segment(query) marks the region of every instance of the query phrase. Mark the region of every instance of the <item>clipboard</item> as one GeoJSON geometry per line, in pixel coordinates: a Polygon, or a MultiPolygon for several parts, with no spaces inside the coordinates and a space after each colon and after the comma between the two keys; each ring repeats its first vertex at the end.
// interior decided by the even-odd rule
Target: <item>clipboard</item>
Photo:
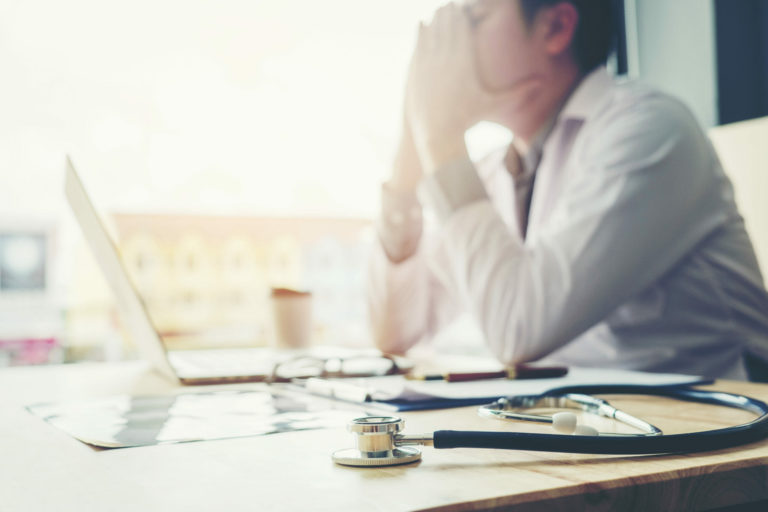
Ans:
{"type": "Polygon", "coordinates": [[[409,411],[450,408],[478,405],[491,402],[503,397],[526,395],[539,395],[558,388],[574,386],[607,385],[684,386],[713,383],[712,379],[682,374],[654,373],[612,369],[571,367],[567,375],[559,378],[521,380],[501,378],[467,382],[425,381],[408,380],[401,375],[355,379],[329,379],[311,378],[284,384],[293,390],[346,402],[389,411],[409,411]]]}

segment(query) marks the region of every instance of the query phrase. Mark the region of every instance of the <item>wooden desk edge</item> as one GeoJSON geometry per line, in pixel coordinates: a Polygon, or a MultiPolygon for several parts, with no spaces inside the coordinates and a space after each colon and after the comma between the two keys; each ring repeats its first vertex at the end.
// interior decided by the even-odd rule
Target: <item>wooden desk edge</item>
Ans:
{"type": "MultiPolygon", "coordinates": [[[[740,506],[739,511],[768,511],[768,456],[759,455],[751,459],[714,463],[696,468],[619,479],[608,482],[585,483],[544,491],[538,491],[510,496],[504,496],[419,510],[423,512],[495,511],[500,510],[513,512],[603,510],[639,511],[660,510],[715,510],[740,506]]],[[[747,388],[754,388],[756,395],[765,394],[761,399],[768,401],[768,385],[749,382],[718,380],[711,384],[694,386],[698,389],[723,391],[747,395],[751,393],[747,388]]],[[[691,457],[724,454],[732,450],[741,450],[764,446],[767,441],[762,441],[724,450],[687,455],[691,457]]]]}

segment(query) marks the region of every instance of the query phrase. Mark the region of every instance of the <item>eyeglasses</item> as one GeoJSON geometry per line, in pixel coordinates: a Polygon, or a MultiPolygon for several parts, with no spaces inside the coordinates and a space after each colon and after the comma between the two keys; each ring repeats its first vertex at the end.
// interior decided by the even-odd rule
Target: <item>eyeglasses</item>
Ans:
{"type": "Polygon", "coordinates": [[[302,379],[315,377],[320,378],[358,378],[402,374],[410,370],[411,365],[404,359],[389,355],[374,355],[324,358],[312,356],[302,356],[284,361],[275,365],[268,382],[289,382],[294,379],[302,379]]]}

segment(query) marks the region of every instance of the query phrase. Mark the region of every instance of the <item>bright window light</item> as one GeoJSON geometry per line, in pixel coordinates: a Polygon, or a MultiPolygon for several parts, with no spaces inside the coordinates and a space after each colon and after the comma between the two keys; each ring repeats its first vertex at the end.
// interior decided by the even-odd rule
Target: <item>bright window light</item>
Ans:
{"type": "Polygon", "coordinates": [[[419,20],[428,18],[440,0],[298,0],[226,0],[222,1],[144,0],[117,2],[98,0],[4,0],[0,6],[0,63],[2,70],[0,166],[5,186],[0,191],[0,208],[13,214],[48,213],[62,206],[61,181],[65,153],[70,153],[102,209],[126,211],[190,211],[207,213],[373,216],[378,206],[377,184],[386,177],[398,139],[405,74],[419,20]]]}
{"type": "MultiPolygon", "coordinates": [[[[170,237],[155,239],[146,233],[123,237],[120,243],[142,291],[164,329],[190,329],[190,325],[175,321],[174,297],[202,297],[257,324],[255,303],[268,284],[288,282],[311,288],[318,298],[316,320],[330,337],[364,340],[363,281],[364,251],[373,240],[369,224],[379,209],[379,183],[388,177],[402,122],[403,88],[419,20],[427,19],[444,0],[217,0],[66,0],[3,0],[0,4],[0,162],[0,227],[49,232],[51,249],[45,270],[49,323],[40,318],[38,305],[34,321],[18,316],[17,294],[0,305],[0,319],[17,318],[25,336],[77,345],[111,339],[110,290],[89,254],[63,196],[64,155],[70,154],[88,190],[105,219],[156,219],[149,224],[160,230],[158,219],[187,214],[238,219],[244,225],[261,226],[279,216],[284,227],[312,217],[317,226],[362,225],[370,236],[355,242],[325,239],[297,248],[297,240],[251,240],[249,232],[235,234],[217,250],[226,269],[217,289],[198,290],[198,282],[171,282],[176,274],[157,271],[178,248],[170,237]],[[268,267],[233,271],[226,258],[234,253],[253,263],[256,248],[268,267]],[[303,281],[291,265],[276,265],[274,253],[306,256],[303,281]],[[28,333],[30,326],[50,325],[41,333],[28,333]],[[61,310],[67,311],[66,334],[61,324],[61,310]]],[[[472,156],[479,156],[508,139],[509,133],[492,125],[481,125],[468,136],[472,156]]],[[[28,246],[19,246],[9,253],[9,263],[27,262],[28,246]]],[[[120,358],[120,343],[110,343],[104,350],[120,358]]],[[[9,336],[7,328],[0,328],[0,342],[9,336]]],[[[80,358],[76,350],[66,360],[80,358]]]]}

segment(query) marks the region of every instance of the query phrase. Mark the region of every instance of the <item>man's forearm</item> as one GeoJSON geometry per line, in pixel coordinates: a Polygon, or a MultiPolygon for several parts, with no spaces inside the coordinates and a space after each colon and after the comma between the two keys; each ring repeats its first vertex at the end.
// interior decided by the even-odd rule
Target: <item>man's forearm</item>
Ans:
{"type": "Polygon", "coordinates": [[[393,264],[381,247],[375,247],[370,261],[369,278],[367,289],[367,299],[373,338],[377,347],[384,352],[403,353],[428,334],[432,300],[427,267],[421,255],[416,254],[402,263],[393,264]]]}
{"type": "Polygon", "coordinates": [[[409,130],[406,127],[401,138],[393,164],[392,176],[388,182],[393,189],[404,193],[411,192],[415,192],[422,178],[422,169],[418,154],[409,130]]]}

